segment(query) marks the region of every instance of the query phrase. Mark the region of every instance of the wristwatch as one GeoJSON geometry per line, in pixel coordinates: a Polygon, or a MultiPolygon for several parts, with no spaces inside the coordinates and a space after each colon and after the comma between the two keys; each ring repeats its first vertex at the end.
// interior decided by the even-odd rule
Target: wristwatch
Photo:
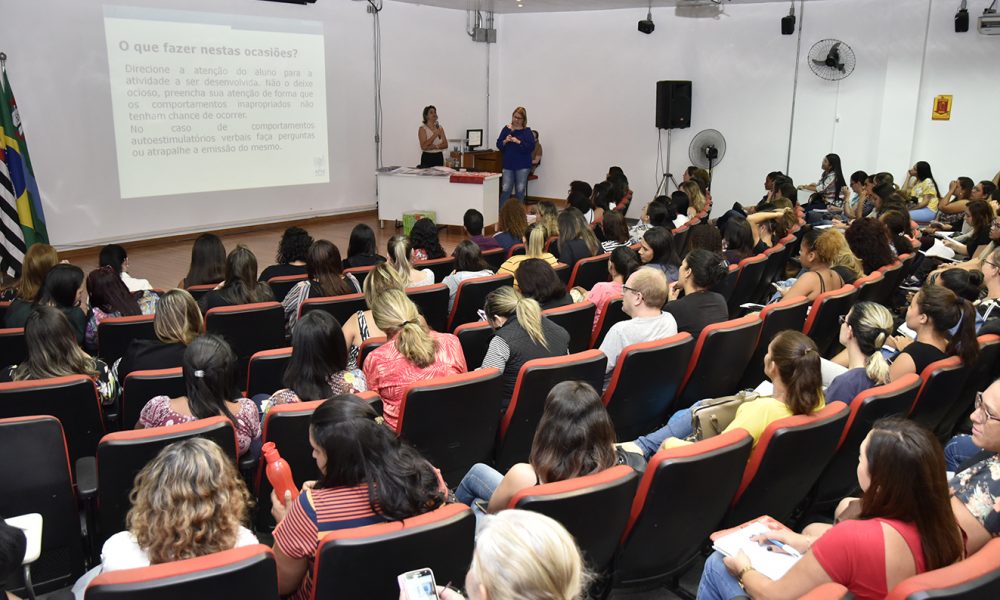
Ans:
{"type": "Polygon", "coordinates": [[[740,570],[737,576],[738,581],[740,586],[745,590],[745,586],[743,580],[745,575],[750,571],[754,570],[753,566],[748,564],[740,570]]]}

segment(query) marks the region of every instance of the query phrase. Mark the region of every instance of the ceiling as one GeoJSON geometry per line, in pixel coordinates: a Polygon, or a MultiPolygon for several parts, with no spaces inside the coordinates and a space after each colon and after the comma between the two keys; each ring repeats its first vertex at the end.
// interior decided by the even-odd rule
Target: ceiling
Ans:
{"type": "MultiPolygon", "coordinates": [[[[552,12],[583,11],[640,8],[646,8],[650,6],[649,0],[395,0],[400,2],[460,10],[492,10],[496,13],[552,12]]],[[[720,0],[716,3],[712,0],[652,0],[652,7],[700,6],[720,4],[724,7],[733,4],[758,4],[785,0],[720,0]]]]}

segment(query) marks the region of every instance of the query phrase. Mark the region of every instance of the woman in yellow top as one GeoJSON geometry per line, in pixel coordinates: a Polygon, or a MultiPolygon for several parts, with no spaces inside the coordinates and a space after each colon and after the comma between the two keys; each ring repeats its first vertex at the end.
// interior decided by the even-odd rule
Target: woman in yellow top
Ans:
{"type": "Polygon", "coordinates": [[[924,224],[936,219],[940,194],[939,190],[928,163],[924,161],[918,161],[908,172],[900,192],[905,196],[912,198],[918,203],[910,209],[910,215],[913,220],[924,224]]]}
{"type": "MultiPolygon", "coordinates": [[[[497,274],[508,274],[514,276],[518,268],[523,261],[532,258],[538,258],[544,260],[550,265],[554,267],[558,262],[555,256],[550,253],[545,251],[545,243],[548,236],[546,229],[542,226],[537,224],[532,224],[527,229],[524,236],[526,250],[526,254],[520,255],[514,255],[507,259],[498,269],[497,274]]],[[[514,289],[519,289],[515,280],[514,289]]]]}
{"type": "MultiPolygon", "coordinates": [[[[777,334],[770,344],[764,359],[764,372],[774,385],[771,396],[762,396],[739,407],[733,421],[726,427],[725,431],[741,428],[750,433],[755,445],[766,428],[774,421],[791,416],[810,414],[825,407],[822,385],[820,358],[816,345],[810,338],[798,331],[786,330],[777,334]]],[[[643,453],[647,460],[661,448],[669,448],[686,443],[684,439],[692,434],[692,408],[676,411],[664,427],[623,446],[625,450],[643,453]]]]}

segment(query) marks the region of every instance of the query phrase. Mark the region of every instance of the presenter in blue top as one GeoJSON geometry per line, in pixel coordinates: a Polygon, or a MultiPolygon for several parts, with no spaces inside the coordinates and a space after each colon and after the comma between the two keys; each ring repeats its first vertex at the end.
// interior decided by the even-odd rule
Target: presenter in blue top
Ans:
{"type": "Polygon", "coordinates": [[[511,195],[512,189],[519,200],[524,201],[526,193],[528,176],[532,166],[532,156],[536,142],[531,129],[527,127],[527,121],[526,110],[519,106],[513,112],[511,122],[502,129],[497,140],[497,146],[503,156],[502,186],[500,202],[501,207],[511,195]]]}

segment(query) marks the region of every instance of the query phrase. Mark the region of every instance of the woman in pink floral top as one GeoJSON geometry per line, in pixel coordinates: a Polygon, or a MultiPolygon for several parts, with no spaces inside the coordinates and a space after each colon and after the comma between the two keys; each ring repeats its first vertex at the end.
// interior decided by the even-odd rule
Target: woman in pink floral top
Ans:
{"type": "Polygon", "coordinates": [[[360,369],[347,370],[348,353],[344,336],[340,324],[332,315],[323,311],[312,311],[300,318],[292,334],[292,355],[284,373],[283,382],[286,388],[277,391],[270,398],[268,406],[304,401],[322,400],[336,395],[357,393],[367,390],[364,374],[360,369]]]}
{"type": "Polygon", "coordinates": [[[387,334],[388,342],[371,353],[364,362],[364,371],[369,389],[377,391],[382,398],[386,424],[393,428],[397,426],[400,405],[407,387],[414,382],[466,372],[467,368],[462,349],[457,337],[429,330],[415,305],[401,290],[390,290],[378,297],[371,308],[375,322],[387,334]]]}
{"type": "Polygon", "coordinates": [[[236,374],[237,358],[228,344],[220,337],[213,335],[203,335],[192,342],[184,352],[182,367],[187,395],[176,398],[157,396],[151,399],[142,410],[136,429],[174,425],[215,416],[225,416],[231,420],[236,431],[239,452],[241,456],[259,444],[261,431],[257,407],[252,401],[241,396],[236,374]]]}
{"type": "Polygon", "coordinates": [[[586,295],[586,300],[592,302],[596,307],[594,322],[595,328],[608,301],[622,295],[622,288],[623,284],[635,269],[642,265],[637,251],[627,246],[619,246],[612,251],[608,264],[608,270],[611,280],[610,282],[598,282],[586,295]]]}

